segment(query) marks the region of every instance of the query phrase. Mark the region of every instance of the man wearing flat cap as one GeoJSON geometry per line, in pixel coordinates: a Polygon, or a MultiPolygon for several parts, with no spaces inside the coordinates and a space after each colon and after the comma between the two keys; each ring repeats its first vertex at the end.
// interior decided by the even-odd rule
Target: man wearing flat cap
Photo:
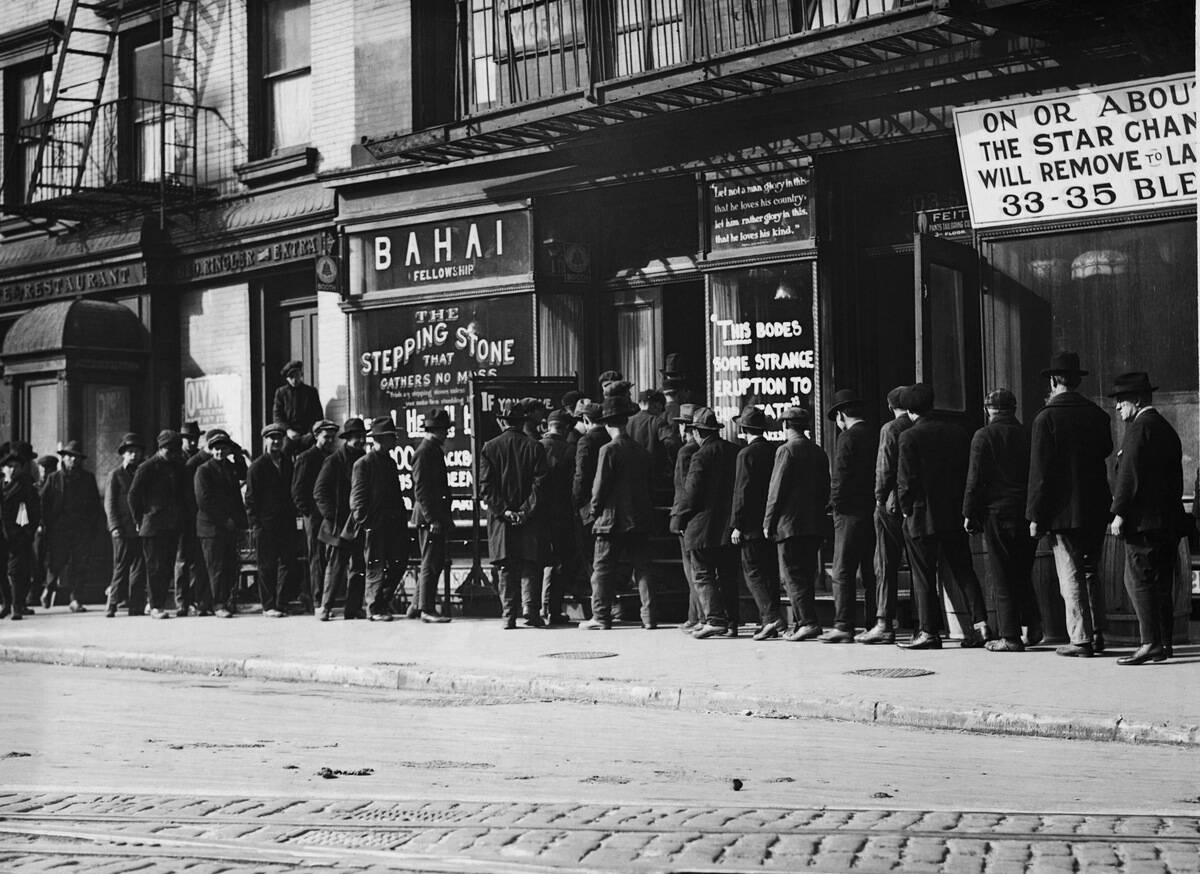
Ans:
{"type": "Polygon", "coordinates": [[[1153,387],[1146,372],[1136,371],[1119,375],[1107,395],[1113,398],[1125,428],[1117,463],[1116,480],[1113,491],[1111,532],[1124,539],[1126,566],[1124,581],[1138,619],[1140,646],[1133,654],[1117,659],[1119,665],[1136,666],[1173,657],[1174,590],[1176,551],[1179,540],[1188,528],[1182,504],[1183,482],[1181,442],[1177,432],[1153,405],[1153,387]]]}
{"type": "Polygon", "coordinates": [[[264,617],[281,618],[287,615],[285,593],[296,555],[297,513],[291,498],[292,462],[283,452],[287,429],[283,422],[275,422],[262,428],[263,452],[250,466],[247,477],[245,503],[249,523],[255,537],[259,591],[264,617]]]}
{"type": "Polygon", "coordinates": [[[436,600],[438,585],[447,564],[447,539],[453,531],[452,498],[443,448],[452,424],[446,408],[433,408],[425,414],[423,426],[426,434],[414,454],[412,464],[413,492],[413,521],[417,529],[421,560],[414,599],[409,608],[408,617],[430,623],[447,623],[451,617],[437,611],[436,600]]]}
{"type": "Polygon", "coordinates": [[[84,612],[82,586],[91,538],[103,525],[104,513],[95,475],[83,468],[82,461],[87,458],[79,441],[71,439],[59,452],[61,466],[48,479],[42,491],[43,523],[47,540],[47,572],[42,599],[43,606],[49,609],[64,573],[70,586],[70,608],[72,612],[84,612]]]}
{"type": "Polygon", "coordinates": [[[1105,463],[1113,448],[1109,415],[1077,391],[1085,374],[1076,352],[1065,351],[1054,354],[1050,366],[1040,374],[1050,382],[1050,399],[1034,418],[1031,429],[1031,453],[1026,512],[1031,538],[1048,537],[1052,548],[1061,592],[1065,605],[1069,643],[1057,648],[1058,655],[1086,658],[1103,651],[1106,608],[1103,589],[1097,570],[1111,498],[1105,463]]]}
{"type": "Polygon", "coordinates": [[[699,447],[692,437],[692,420],[696,406],[688,403],[678,406],[678,413],[671,421],[678,429],[680,446],[673,468],[673,501],[669,518],[669,531],[679,537],[682,566],[689,591],[687,618],[680,629],[689,635],[702,619],[700,603],[695,584],[694,573],[684,535],[686,524],[683,507],[686,496],[686,479],[692,456],[699,447]]]}
{"type": "Polygon", "coordinates": [[[969,436],[955,423],[934,416],[934,391],[928,385],[919,382],[903,391],[900,401],[915,423],[900,435],[897,480],[897,497],[905,517],[905,536],[913,577],[913,587],[919,618],[919,629],[910,642],[899,646],[906,649],[942,649],[942,610],[938,584],[940,579],[954,600],[960,593],[969,611],[972,626],[963,628],[962,648],[983,647],[987,636],[987,615],[982,590],[973,567],[969,540],[963,528],[962,508],[969,462],[969,436]],[[949,570],[949,576],[942,575],[943,567],[949,570]]]}
{"type": "Polygon", "coordinates": [[[137,525],[145,562],[150,600],[150,616],[155,619],[168,619],[172,615],[165,610],[178,540],[185,513],[184,505],[185,495],[182,479],[187,474],[182,463],[182,442],[178,431],[167,429],[157,434],[155,454],[137,467],[129,492],[129,506],[137,525]]]}
{"type": "Polygon", "coordinates": [[[857,579],[860,575],[864,585],[866,625],[875,617],[876,581],[874,571],[875,534],[874,529],[874,467],[878,449],[877,432],[866,423],[864,405],[854,389],[842,389],[835,393],[826,417],[835,423],[840,433],[837,438],[831,481],[830,503],[834,522],[834,548],[832,574],[835,605],[834,627],[823,634],[820,640],[825,643],[849,643],[855,641],[857,579]]]}
{"type": "Polygon", "coordinates": [[[26,605],[27,592],[32,570],[34,533],[41,521],[41,499],[28,470],[28,459],[24,453],[9,450],[0,461],[0,531],[7,554],[4,566],[0,571],[0,619],[10,616],[12,620],[21,620],[25,614],[31,612],[26,605]]]}
{"type": "Polygon", "coordinates": [[[899,435],[913,424],[905,409],[900,406],[900,395],[906,386],[898,386],[889,391],[886,398],[892,417],[880,429],[875,468],[875,499],[874,524],[876,539],[874,566],[876,581],[876,614],[874,626],[856,637],[857,642],[865,644],[893,644],[895,640],[894,624],[896,619],[899,563],[904,550],[903,519],[895,494],[899,435]]]}
{"type": "Polygon", "coordinates": [[[578,574],[578,554],[581,524],[572,502],[575,456],[575,447],[567,441],[567,435],[574,430],[574,418],[564,410],[554,410],[548,417],[546,430],[540,442],[547,458],[547,474],[543,483],[542,512],[542,553],[545,620],[550,626],[567,624],[569,620],[563,611],[563,596],[578,574]]]}
{"type": "Polygon", "coordinates": [[[394,618],[391,609],[392,596],[405,571],[409,554],[408,511],[404,501],[399,479],[399,472],[392,454],[399,438],[393,420],[386,416],[373,419],[369,435],[369,451],[353,465],[349,503],[350,513],[345,535],[361,537],[366,570],[364,596],[369,620],[389,622],[394,618]]]}
{"type": "Polygon", "coordinates": [[[765,431],[776,427],[762,409],[748,405],[734,422],[746,436],[747,444],[740,449],[736,458],[734,491],[730,522],[732,542],[739,547],[742,572],[760,614],[760,627],[754,635],[755,640],[771,639],[787,631],[787,624],[781,616],[779,567],[774,542],[765,538],[764,519],[776,447],[765,439],[765,431]]]}
{"type": "Polygon", "coordinates": [[[349,525],[350,512],[349,503],[353,466],[365,453],[366,427],[362,418],[353,417],[346,420],[338,436],[343,442],[323,463],[314,486],[314,502],[321,516],[320,539],[329,549],[321,603],[317,615],[321,621],[331,620],[334,601],[345,588],[344,618],[348,620],[365,618],[363,611],[363,556],[361,540],[349,525]]]}
{"type": "Polygon", "coordinates": [[[216,429],[207,432],[205,440],[208,459],[195,469],[193,488],[197,507],[196,532],[206,566],[206,574],[210,587],[210,602],[214,607],[217,618],[232,618],[235,614],[234,596],[240,565],[238,541],[248,524],[233,458],[240,457],[240,449],[224,430],[216,429]]]}
{"type": "Polygon", "coordinates": [[[1026,430],[1016,417],[1016,399],[1011,391],[1001,388],[989,393],[984,402],[989,422],[973,434],[963,507],[964,527],[970,533],[983,532],[990,572],[987,596],[996,618],[998,638],[985,643],[987,650],[997,652],[1023,652],[1022,626],[1028,627],[1031,641],[1041,639],[1040,616],[1031,583],[1036,543],[1030,536],[1024,514],[1029,466],[1029,438],[1026,430]]]}
{"type": "Polygon", "coordinates": [[[325,461],[334,450],[339,427],[333,421],[322,419],[312,425],[313,445],[295,457],[291,486],[292,502],[302,519],[305,542],[306,572],[303,576],[299,599],[305,612],[312,612],[315,605],[321,605],[326,563],[326,551],[319,537],[322,518],[314,500],[314,491],[318,475],[325,461]]]}
{"type": "Polygon", "coordinates": [[[324,410],[316,389],[303,381],[304,363],[298,360],[291,360],[280,371],[286,382],[275,390],[272,408],[273,422],[283,424],[288,445],[300,448],[298,444],[308,442],[313,425],[324,418],[324,410]]]}
{"type": "Polygon", "coordinates": [[[137,434],[127,433],[116,450],[122,462],[110,473],[104,496],[104,506],[113,547],[113,573],[107,594],[106,617],[115,617],[119,603],[125,600],[130,616],[143,615],[147,596],[145,562],[136,523],[129,505],[129,496],[136,470],[143,460],[145,451],[144,440],[137,434]]]}
{"type": "Polygon", "coordinates": [[[496,417],[506,426],[501,433],[483,445],[479,461],[479,494],[487,503],[489,549],[490,559],[499,569],[502,614],[506,629],[515,629],[518,614],[524,605],[526,624],[536,627],[544,624],[540,616],[541,577],[538,566],[539,550],[535,521],[548,468],[546,454],[540,444],[524,433],[525,407],[518,401],[505,401],[496,417]]]}

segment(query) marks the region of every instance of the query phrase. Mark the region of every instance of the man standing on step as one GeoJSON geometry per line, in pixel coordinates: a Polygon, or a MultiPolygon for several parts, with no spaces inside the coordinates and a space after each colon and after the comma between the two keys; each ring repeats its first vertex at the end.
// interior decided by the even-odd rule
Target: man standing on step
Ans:
{"type": "Polygon", "coordinates": [[[46,580],[41,604],[48,609],[65,573],[70,589],[70,611],[84,613],[82,584],[89,543],[103,523],[104,514],[95,476],[83,468],[82,461],[87,458],[79,441],[71,439],[59,453],[62,465],[48,479],[42,491],[43,523],[48,543],[46,580]]]}
{"type": "Polygon", "coordinates": [[[137,467],[129,493],[129,505],[138,529],[145,561],[150,598],[150,616],[155,619],[168,619],[172,615],[165,610],[181,526],[185,515],[183,504],[185,497],[182,479],[186,474],[182,462],[182,441],[178,432],[168,429],[160,432],[156,438],[157,453],[137,467]]]}
{"type": "Polygon", "coordinates": [[[281,618],[286,616],[285,590],[296,557],[297,515],[291,499],[292,461],[282,452],[288,428],[283,423],[277,422],[262,428],[263,452],[250,466],[247,477],[245,504],[249,521],[255,536],[259,590],[264,617],[281,618]]]}
{"type": "Polygon", "coordinates": [[[113,573],[107,594],[106,617],[115,617],[120,603],[125,600],[130,616],[143,615],[146,601],[146,569],[137,527],[129,503],[129,494],[136,471],[144,457],[144,441],[136,434],[130,433],[125,435],[117,450],[122,463],[110,473],[104,496],[104,505],[113,547],[113,573]]]}
{"type": "Polygon", "coordinates": [[[447,538],[453,530],[452,500],[443,448],[451,426],[450,414],[443,408],[435,408],[426,413],[423,425],[426,435],[415,452],[412,463],[413,493],[413,521],[417,529],[421,560],[414,599],[408,610],[408,617],[431,623],[444,623],[450,621],[449,616],[438,612],[436,605],[437,588],[447,565],[447,538]]]}

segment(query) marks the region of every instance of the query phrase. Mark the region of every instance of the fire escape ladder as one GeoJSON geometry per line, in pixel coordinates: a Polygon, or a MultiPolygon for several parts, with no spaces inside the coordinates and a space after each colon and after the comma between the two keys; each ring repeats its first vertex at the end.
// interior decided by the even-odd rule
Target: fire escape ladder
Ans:
{"type": "MultiPolygon", "coordinates": [[[[179,198],[192,200],[198,195],[198,134],[199,78],[197,45],[199,0],[177,0],[170,41],[163,40],[160,115],[162,122],[159,192],[160,223],[164,218],[168,207],[179,198]]],[[[159,0],[160,8],[159,22],[165,36],[168,0],[159,0]]]]}

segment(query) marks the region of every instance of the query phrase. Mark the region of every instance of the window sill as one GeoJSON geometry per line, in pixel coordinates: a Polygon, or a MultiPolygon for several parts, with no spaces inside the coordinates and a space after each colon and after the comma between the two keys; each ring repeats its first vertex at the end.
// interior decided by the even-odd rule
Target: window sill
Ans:
{"type": "Polygon", "coordinates": [[[278,180],[313,172],[315,168],[318,154],[315,148],[305,146],[285,150],[270,156],[245,163],[234,168],[240,182],[249,187],[253,187],[278,180]]]}

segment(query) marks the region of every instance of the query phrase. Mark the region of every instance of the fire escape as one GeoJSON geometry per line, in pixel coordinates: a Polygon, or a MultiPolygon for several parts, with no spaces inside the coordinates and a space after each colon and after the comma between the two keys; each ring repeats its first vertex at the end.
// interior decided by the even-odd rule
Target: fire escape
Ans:
{"type": "Polygon", "coordinates": [[[20,188],[19,202],[3,204],[3,211],[46,229],[62,229],[66,223],[118,219],[157,210],[160,226],[169,212],[192,204],[213,192],[202,187],[201,142],[210,112],[198,104],[197,28],[199,0],[157,0],[158,43],[134,91],[115,99],[105,99],[111,92],[110,77],[123,19],[134,5],[140,12],[153,4],[134,0],[71,0],[57,51],[48,44],[50,82],[39,118],[19,128],[5,166],[28,174],[28,184],[20,188]]]}

